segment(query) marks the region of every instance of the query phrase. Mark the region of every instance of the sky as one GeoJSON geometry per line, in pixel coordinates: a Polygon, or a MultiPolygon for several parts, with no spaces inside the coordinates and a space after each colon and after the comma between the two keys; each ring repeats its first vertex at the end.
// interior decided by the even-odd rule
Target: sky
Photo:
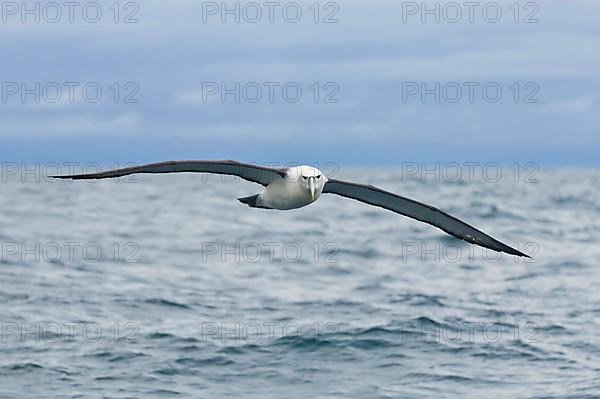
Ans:
{"type": "Polygon", "coordinates": [[[354,165],[394,165],[405,162],[530,162],[553,166],[599,166],[600,141],[600,2],[592,0],[414,2],[380,0],[308,1],[208,2],[184,0],[129,2],[102,1],[0,2],[0,159],[4,162],[61,162],[136,163],[174,159],[232,159],[261,163],[336,163],[354,165]]]}

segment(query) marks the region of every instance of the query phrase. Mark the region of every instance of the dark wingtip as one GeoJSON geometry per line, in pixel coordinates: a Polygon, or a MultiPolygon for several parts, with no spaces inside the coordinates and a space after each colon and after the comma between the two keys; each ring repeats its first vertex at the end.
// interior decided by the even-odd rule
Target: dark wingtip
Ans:
{"type": "Polygon", "coordinates": [[[98,178],[91,175],[66,175],[64,176],[47,176],[52,179],[65,180],[77,180],[92,179],[96,179],[98,178]]]}
{"type": "Polygon", "coordinates": [[[502,251],[505,252],[511,255],[532,259],[532,257],[528,255],[513,248],[509,247],[507,247],[511,250],[506,250],[502,251]]]}
{"type": "Polygon", "coordinates": [[[517,256],[524,257],[529,259],[533,259],[532,257],[524,253],[520,252],[519,251],[518,255],[515,256],[517,256]]]}

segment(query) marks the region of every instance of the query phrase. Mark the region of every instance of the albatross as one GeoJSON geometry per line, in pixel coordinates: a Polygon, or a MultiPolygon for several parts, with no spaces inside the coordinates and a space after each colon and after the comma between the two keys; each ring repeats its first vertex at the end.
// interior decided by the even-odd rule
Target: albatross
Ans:
{"type": "Polygon", "coordinates": [[[332,194],[356,200],[400,214],[434,226],[455,237],[470,243],[499,252],[503,252],[511,255],[530,258],[529,256],[493,238],[482,231],[435,207],[384,190],[374,186],[328,178],[317,168],[306,166],[283,168],[274,168],[228,160],[219,161],[203,160],[187,160],[154,163],[112,170],[98,173],[52,176],[58,179],[71,179],[75,180],[116,178],[133,174],[156,174],[194,172],[237,176],[248,181],[260,184],[265,187],[261,193],[237,199],[242,203],[254,208],[281,210],[290,210],[304,207],[318,200],[322,194],[332,194]]]}

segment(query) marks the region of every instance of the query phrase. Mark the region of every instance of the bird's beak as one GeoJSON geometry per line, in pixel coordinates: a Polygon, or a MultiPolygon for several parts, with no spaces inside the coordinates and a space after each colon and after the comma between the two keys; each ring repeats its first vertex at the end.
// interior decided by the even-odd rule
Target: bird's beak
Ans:
{"type": "Polygon", "coordinates": [[[314,177],[309,177],[309,185],[311,196],[312,201],[316,200],[315,199],[315,190],[316,186],[315,179],[314,177]]]}

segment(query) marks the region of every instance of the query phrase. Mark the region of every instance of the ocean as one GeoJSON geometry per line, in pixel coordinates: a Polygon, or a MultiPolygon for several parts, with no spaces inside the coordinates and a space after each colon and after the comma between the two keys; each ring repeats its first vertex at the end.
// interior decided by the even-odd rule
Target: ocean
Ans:
{"type": "Polygon", "coordinates": [[[259,192],[262,187],[229,177],[191,175],[145,176],[96,183],[45,180],[46,168],[16,166],[4,169],[0,190],[0,398],[171,398],[230,397],[259,398],[445,398],[468,397],[523,398],[599,397],[600,393],[600,274],[596,268],[600,258],[600,169],[540,168],[526,164],[486,171],[419,170],[420,166],[405,168],[338,168],[335,177],[369,183],[442,208],[504,242],[534,256],[529,260],[502,255],[461,242],[430,226],[381,209],[327,194],[306,208],[285,212],[249,209],[235,199],[259,192]]]}

